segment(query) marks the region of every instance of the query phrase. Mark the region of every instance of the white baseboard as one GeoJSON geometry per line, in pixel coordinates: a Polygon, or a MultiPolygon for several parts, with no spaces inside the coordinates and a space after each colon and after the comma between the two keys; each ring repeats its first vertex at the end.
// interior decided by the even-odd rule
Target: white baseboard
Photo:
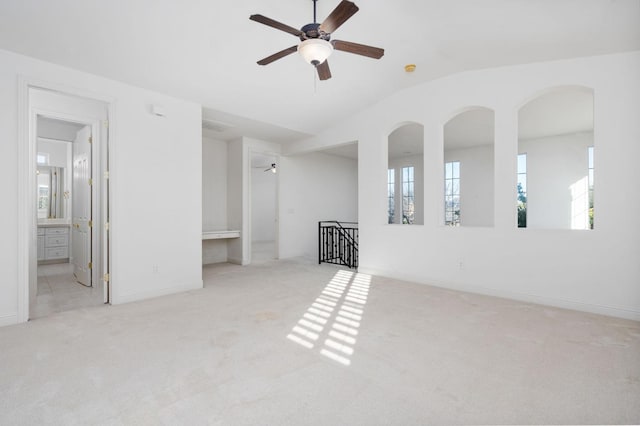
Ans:
{"type": "Polygon", "coordinates": [[[242,259],[233,257],[229,257],[227,260],[228,263],[230,263],[244,266],[248,264],[248,262],[247,262],[242,259]]]}
{"type": "Polygon", "coordinates": [[[14,325],[18,323],[17,318],[17,314],[9,314],[11,315],[6,315],[0,316],[0,327],[11,325],[14,325]]]}
{"type": "Polygon", "coordinates": [[[141,292],[133,293],[122,295],[115,295],[111,303],[115,305],[154,298],[188,291],[202,289],[203,287],[203,281],[201,280],[192,284],[172,286],[168,287],[141,292]]]}
{"type": "MultiPolygon", "coordinates": [[[[585,312],[631,320],[640,321],[640,311],[635,310],[622,307],[615,307],[596,304],[592,304],[569,300],[553,298],[492,288],[461,283],[446,282],[408,276],[397,275],[389,278],[391,278],[442,288],[509,299],[548,306],[585,312]]],[[[371,268],[360,267],[357,272],[368,274],[374,276],[390,276],[384,272],[371,268]]]]}

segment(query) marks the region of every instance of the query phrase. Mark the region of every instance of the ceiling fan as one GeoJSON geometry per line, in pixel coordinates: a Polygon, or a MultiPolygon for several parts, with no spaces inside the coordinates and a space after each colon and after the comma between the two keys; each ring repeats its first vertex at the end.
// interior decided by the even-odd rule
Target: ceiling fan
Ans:
{"type": "Polygon", "coordinates": [[[320,80],[326,80],[332,77],[327,59],[335,49],[376,59],[380,59],[384,54],[384,49],[346,41],[336,40],[331,41],[331,34],[360,9],[351,1],[343,0],[320,25],[316,20],[316,4],[317,0],[313,0],[314,22],[304,26],[299,30],[259,14],[250,15],[250,19],[296,36],[300,38],[301,42],[267,57],[257,62],[260,65],[267,65],[286,56],[298,51],[306,61],[316,68],[320,80]]]}

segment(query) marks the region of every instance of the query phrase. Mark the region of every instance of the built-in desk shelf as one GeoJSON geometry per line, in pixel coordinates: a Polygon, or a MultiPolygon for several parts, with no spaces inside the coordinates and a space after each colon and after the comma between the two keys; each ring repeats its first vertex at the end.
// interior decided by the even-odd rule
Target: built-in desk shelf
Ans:
{"type": "Polygon", "coordinates": [[[240,230],[226,230],[224,231],[203,231],[202,236],[202,240],[221,239],[231,239],[240,237],[240,230]]]}

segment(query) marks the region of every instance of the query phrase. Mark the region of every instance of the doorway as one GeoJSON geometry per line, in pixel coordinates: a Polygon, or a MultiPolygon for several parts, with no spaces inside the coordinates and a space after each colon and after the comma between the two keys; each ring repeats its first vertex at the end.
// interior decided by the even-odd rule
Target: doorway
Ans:
{"type": "Polygon", "coordinates": [[[251,225],[251,263],[260,263],[270,261],[278,258],[278,158],[275,154],[256,152],[251,152],[251,177],[250,181],[251,225]]]}
{"type": "Polygon", "coordinates": [[[27,297],[21,299],[21,320],[32,319],[67,310],[101,305],[110,302],[109,270],[108,193],[108,103],[36,87],[28,87],[26,96],[28,103],[28,129],[24,143],[29,146],[25,164],[36,178],[27,180],[24,192],[33,194],[25,200],[28,234],[27,240],[28,266],[25,280],[21,280],[21,286],[27,297]]]}

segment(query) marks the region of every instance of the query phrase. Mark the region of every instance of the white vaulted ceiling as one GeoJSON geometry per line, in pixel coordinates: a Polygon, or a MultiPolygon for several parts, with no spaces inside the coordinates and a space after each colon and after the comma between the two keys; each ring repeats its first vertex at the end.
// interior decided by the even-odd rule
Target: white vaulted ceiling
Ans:
{"type": "MultiPolygon", "coordinates": [[[[314,70],[295,53],[265,67],[256,65],[256,61],[299,42],[296,37],[249,20],[249,15],[258,13],[298,28],[312,21],[312,0],[190,0],[186,1],[164,0],[2,0],[0,4],[0,48],[12,51],[201,103],[210,119],[234,123],[225,133],[244,132],[243,126],[256,126],[254,131],[260,133],[263,126],[273,132],[270,138],[285,140],[314,133],[403,88],[460,71],[516,64],[627,51],[640,49],[640,0],[394,0],[354,0],[361,10],[334,33],[333,38],[385,48],[385,55],[380,61],[336,51],[329,59],[333,79],[314,83],[314,70]],[[418,70],[411,74],[404,73],[403,65],[415,62],[418,70]]],[[[318,20],[322,21],[338,4],[339,0],[318,0],[318,20]]]]}

